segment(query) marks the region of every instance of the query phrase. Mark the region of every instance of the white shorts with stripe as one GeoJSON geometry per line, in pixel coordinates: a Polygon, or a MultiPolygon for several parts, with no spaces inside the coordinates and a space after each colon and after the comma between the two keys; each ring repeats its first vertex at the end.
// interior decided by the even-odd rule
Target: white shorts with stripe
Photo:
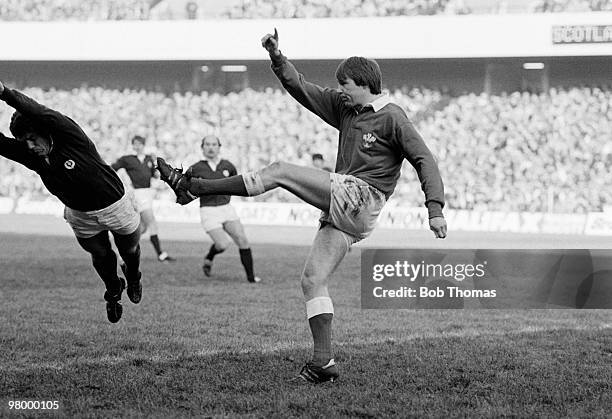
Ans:
{"type": "Polygon", "coordinates": [[[127,235],[131,234],[139,228],[140,222],[140,217],[133,194],[130,190],[119,200],[107,207],[99,210],[84,212],[65,207],[64,212],[64,217],[73,230],[76,236],[80,238],[87,238],[92,237],[104,231],[111,231],[123,235],[127,235]]]}

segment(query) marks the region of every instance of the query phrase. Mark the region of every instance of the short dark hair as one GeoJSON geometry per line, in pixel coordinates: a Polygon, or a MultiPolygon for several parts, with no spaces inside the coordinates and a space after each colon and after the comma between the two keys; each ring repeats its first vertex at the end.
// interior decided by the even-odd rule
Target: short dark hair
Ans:
{"type": "Polygon", "coordinates": [[[209,134],[209,135],[204,136],[201,141],[201,147],[203,147],[205,142],[206,138],[213,137],[217,140],[219,146],[221,146],[221,142],[218,136],[217,136],[213,134],[209,134]]]}
{"type": "Polygon", "coordinates": [[[12,134],[15,138],[19,138],[23,137],[27,133],[32,133],[43,134],[43,130],[36,125],[35,121],[22,114],[17,111],[15,111],[12,116],[10,122],[9,128],[12,134]]]}
{"type": "Polygon", "coordinates": [[[144,145],[146,143],[146,139],[143,137],[139,135],[137,135],[133,137],[131,141],[132,145],[135,142],[139,142],[144,145]]]}
{"type": "Polygon", "coordinates": [[[375,60],[362,57],[353,56],[342,61],[339,65],[336,71],[336,78],[342,85],[349,77],[353,80],[357,86],[369,87],[371,94],[380,94],[382,91],[382,74],[379,65],[375,60]]]}
{"type": "Polygon", "coordinates": [[[319,153],[313,153],[311,157],[313,161],[316,160],[324,160],[323,155],[319,153]]]}

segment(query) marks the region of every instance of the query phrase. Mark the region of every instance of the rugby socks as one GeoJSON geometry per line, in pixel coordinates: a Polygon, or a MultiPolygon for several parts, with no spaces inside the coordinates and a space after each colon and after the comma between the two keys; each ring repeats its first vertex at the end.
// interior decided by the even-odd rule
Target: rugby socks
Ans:
{"type": "Polygon", "coordinates": [[[162,251],[160,243],[157,235],[151,235],[150,238],[150,240],[158,256],[161,255],[162,251]]]}
{"type": "Polygon", "coordinates": [[[134,253],[127,253],[121,254],[122,258],[125,263],[127,269],[126,276],[128,277],[127,280],[137,277],[139,272],[140,256],[141,254],[140,245],[138,244],[134,253]]]}
{"type": "Polygon", "coordinates": [[[313,360],[313,364],[317,366],[323,366],[327,364],[332,357],[331,350],[331,328],[333,316],[333,306],[331,298],[327,297],[316,297],[306,302],[306,311],[309,324],[313,338],[314,347],[313,360]]]}
{"type": "Polygon", "coordinates": [[[224,252],[224,250],[218,250],[215,245],[214,243],[210,248],[208,254],[204,258],[212,262],[214,258],[216,255],[224,252]]]}
{"type": "Polygon", "coordinates": [[[192,178],[191,181],[190,191],[195,195],[223,195],[246,196],[254,196],[259,195],[265,192],[265,188],[262,179],[258,172],[249,172],[242,175],[237,175],[222,179],[212,179],[192,178]]]}
{"type": "Polygon", "coordinates": [[[224,195],[249,196],[246,189],[245,184],[242,178],[242,175],[236,175],[221,179],[212,179],[192,178],[191,180],[190,191],[195,195],[215,195],[219,194],[224,195]]]}
{"type": "Polygon", "coordinates": [[[117,275],[117,255],[111,250],[103,257],[97,257],[92,254],[92,263],[96,271],[104,283],[107,291],[113,295],[118,294],[121,286],[121,284],[117,275]]]}
{"type": "Polygon", "coordinates": [[[245,270],[247,277],[248,282],[255,282],[255,278],[253,266],[253,261],[251,249],[247,248],[248,249],[239,249],[240,257],[243,266],[245,270]]]}

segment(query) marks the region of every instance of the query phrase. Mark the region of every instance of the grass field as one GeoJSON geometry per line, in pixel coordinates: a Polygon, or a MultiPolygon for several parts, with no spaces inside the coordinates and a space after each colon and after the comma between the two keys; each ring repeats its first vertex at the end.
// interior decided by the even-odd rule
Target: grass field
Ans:
{"type": "Polygon", "coordinates": [[[144,291],[142,304],[133,305],[124,297],[124,316],[116,326],[106,321],[102,283],[95,275],[86,255],[69,236],[42,236],[2,233],[1,249],[0,296],[0,416],[112,417],[185,417],[189,416],[252,417],[439,417],[492,416],[604,417],[612,415],[612,312],[603,310],[498,310],[458,311],[360,310],[359,251],[350,253],[335,273],[331,289],[336,309],[334,329],[336,357],[342,372],[338,383],[313,386],[294,379],[303,363],[309,358],[311,341],[298,282],[307,247],[259,243],[253,246],[257,272],[265,281],[257,286],[246,283],[235,247],[217,258],[213,279],[203,280],[200,268],[205,242],[166,242],[166,248],[181,259],[172,266],[156,262],[148,243],[143,242],[144,291]],[[8,410],[10,400],[58,401],[58,410],[8,410]]]}

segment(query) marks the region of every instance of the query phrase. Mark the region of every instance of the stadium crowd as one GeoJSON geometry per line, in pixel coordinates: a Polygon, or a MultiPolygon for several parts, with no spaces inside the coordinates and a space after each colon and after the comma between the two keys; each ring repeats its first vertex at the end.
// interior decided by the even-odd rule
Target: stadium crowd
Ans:
{"type": "Polygon", "coordinates": [[[224,16],[230,18],[250,19],[259,18],[317,18],[340,17],[408,16],[431,15],[447,13],[452,14],[467,14],[472,12],[462,0],[354,0],[338,2],[328,2],[320,0],[298,0],[281,2],[270,0],[244,0],[227,11],[224,16]]]}
{"type": "MultiPolygon", "coordinates": [[[[454,97],[429,89],[405,89],[391,92],[392,99],[405,109],[436,156],[446,183],[448,208],[572,213],[599,210],[612,203],[612,191],[606,181],[612,154],[609,131],[612,121],[612,91],[607,89],[578,87],[567,89],[552,89],[546,94],[515,93],[497,96],[471,94],[454,97]]],[[[110,162],[130,150],[129,141],[136,134],[147,137],[151,152],[185,167],[200,159],[199,141],[205,133],[216,133],[222,140],[222,155],[234,162],[239,171],[253,170],[278,159],[310,166],[312,153],[321,153],[333,168],[337,137],[335,130],[320,121],[280,90],[270,88],[264,91],[244,90],[238,93],[175,93],[170,95],[138,90],[113,90],[91,87],[65,91],[30,88],[24,91],[48,106],[60,110],[79,122],[95,143],[105,159],[110,162]]],[[[0,158],[0,196],[21,197],[43,197],[47,195],[36,175],[16,164],[0,158]]],[[[418,180],[412,170],[404,170],[405,176],[400,181],[390,205],[421,206],[423,198],[418,180]]],[[[288,193],[281,191],[263,195],[259,200],[276,201],[294,201],[288,193]]],[[[10,110],[2,107],[0,117],[1,130],[7,135],[10,110]]],[[[159,199],[172,199],[171,192],[159,184],[159,199]]]]}
{"type": "MultiPolygon", "coordinates": [[[[350,0],[338,2],[331,2],[320,0],[244,0],[232,3],[216,16],[205,10],[195,1],[188,1],[183,8],[171,8],[168,1],[162,2],[151,0],[94,0],[85,2],[76,0],[0,0],[0,20],[9,21],[61,21],[76,20],[81,21],[114,20],[183,19],[212,18],[216,17],[234,19],[277,18],[320,18],[343,17],[374,17],[485,13],[504,13],[509,10],[507,1],[501,0],[482,10],[471,8],[469,0],[350,0]]],[[[522,12],[567,12],[612,11],[612,3],[608,0],[532,0],[522,12]]]]}
{"type": "Polygon", "coordinates": [[[88,21],[111,20],[147,20],[150,16],[150,2],[146,0],[91,0],[87,1],[71,0],[0,0],[0,20],[7,21],[88,21]]]}
{"type": "Polygon", "coordinates": [[[609,0],[536,0],[531,4],[530,11],[538,13],[544,13],[549,12],[553,13],[558,12],[578,12],[601,11],[612,11],[612,2],[609,0]]]}

